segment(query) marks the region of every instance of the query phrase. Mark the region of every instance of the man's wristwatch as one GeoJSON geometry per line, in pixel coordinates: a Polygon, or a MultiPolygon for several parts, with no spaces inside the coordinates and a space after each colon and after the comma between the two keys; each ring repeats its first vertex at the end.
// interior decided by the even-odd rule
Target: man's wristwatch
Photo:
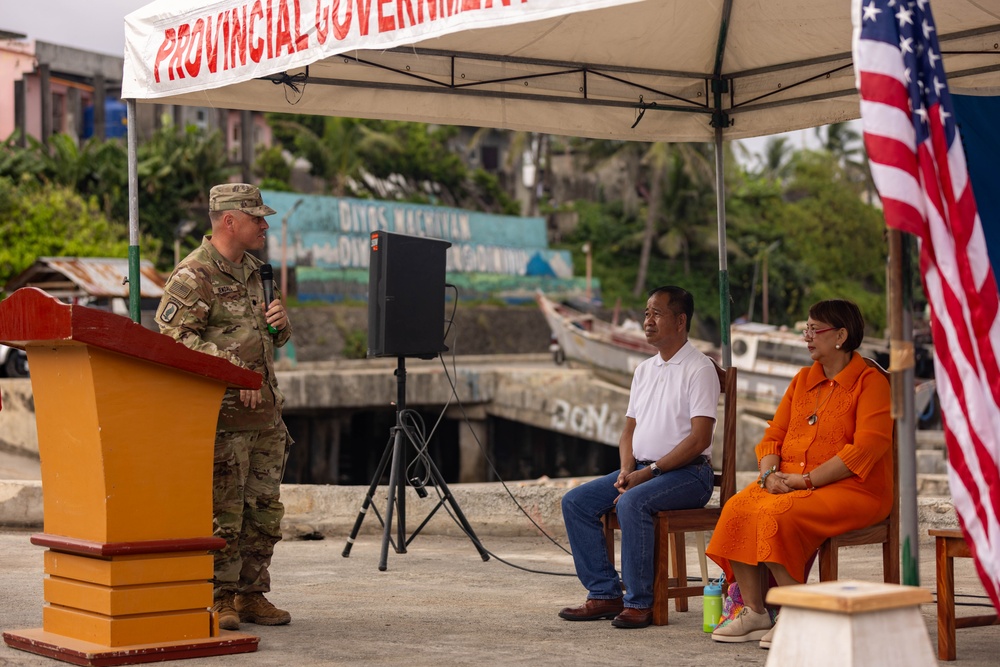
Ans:
{"type": "Polygon", "coordinates": [[[658,467],[655,461],[649,465],[649,469],[654,477],[658,477],[663,471],[658,468],[658,467]]]}

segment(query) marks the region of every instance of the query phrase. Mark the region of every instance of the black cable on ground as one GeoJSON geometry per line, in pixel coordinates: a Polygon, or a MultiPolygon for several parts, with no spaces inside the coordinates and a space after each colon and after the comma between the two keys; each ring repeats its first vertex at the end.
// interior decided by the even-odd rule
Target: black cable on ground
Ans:
{"type": "MultiPolygon", "coordinates": [[[[405,435],[416,448],[416,456],[409,466],[405,475],[407,484],[416,487],[424,487],[431,483],[430,467],[423,457],[429,457],[428,444],[436,431],[453,399],[457,402],[463,416],[463,420],[475,439],[491,470],[522,514],[551,542],[568,555],[573,554],[541,527],[520,503],[501,477],[484,446],[471,426],[470,420],[458,394],[454,379],[449,371],[443,357],[439,357],[451,390],[451,395],[441,411],[430,433],[426,433],[422,417],[415,411],[408,409],[402,410],[401,419],[405,435]],[[414,474],[417,464],[424,467],[423,475],[419,478],[414,474]]],[[[485,553],[508,566],[528,572],[556,576],[576,576],[575,572],[571,573],[548,572],[524,567],[510,562],[489,551],[478,537],[465,529],[446,503],[440,489],[434,484],[441,505],[463,533],[479,548],[485,553]]],[[[455,290],[452,312],[448,319],[444,338],[446,339],[453,326],[459,295],[456,285],[445,285],[455,290]]],[[[451,347],[453,371],[457,377],[456,349],[457,333],[451,347]]]]}

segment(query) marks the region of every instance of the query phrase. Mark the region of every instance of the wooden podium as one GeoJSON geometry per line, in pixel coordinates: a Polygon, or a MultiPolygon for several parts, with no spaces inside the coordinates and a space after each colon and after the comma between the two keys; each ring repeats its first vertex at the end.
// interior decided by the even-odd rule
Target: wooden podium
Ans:
{"type": "Polygon", "coordinates": [[[4,641],[12,647],[81,665],[117,665],[256,651],[257,636],[220,630],[213,612],[213,558],[209,551],[224,546],[224,540],[212,536],[212,479],[215,430],[222,397],[227,387],[260,388],[262,376],[216,357],[194,351],[121,316],[91,308],[65,305],[36,288],[22,288],[0,303],[0,341],[24,348],[28,352],[36,414],[44,505],[44,533],[32,536],[31,543],[45,547],[43,628],[3,632],[4,641]]]}

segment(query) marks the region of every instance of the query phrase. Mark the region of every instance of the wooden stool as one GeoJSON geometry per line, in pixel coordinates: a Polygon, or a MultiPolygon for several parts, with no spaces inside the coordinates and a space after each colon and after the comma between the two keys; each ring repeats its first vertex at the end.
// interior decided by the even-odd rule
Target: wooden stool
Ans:
{"type": "Polygon", "coordinates": [[[930,592],[920,588],[881,583],[849,581],[833,581],[814,584],[776,587],[767,592],[767,603],[782,606],[766,665],[772,667],[783,665],[808,665],[812,667],[850,667],[898,665],[933,667],[937,664],[919,605],[931,601],[930,592]]]}
{"type": "Polygon", "coordinates": [[[1000,622],[1000,618],[995,614],[956,618],[954,594],[954,557],[971,558],[971,552],[960,529],[932,529],[927,532],[936,538],[937,623],[938,630],[938,659],[944,661],[956,660],[956,629],[992,625],[1000,622]]]}

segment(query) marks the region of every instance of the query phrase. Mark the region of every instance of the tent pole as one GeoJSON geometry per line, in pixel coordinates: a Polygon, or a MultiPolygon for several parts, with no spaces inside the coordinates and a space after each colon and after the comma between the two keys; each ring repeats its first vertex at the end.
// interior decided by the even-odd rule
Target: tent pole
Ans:
{"type": "Polygon", "coordinates": [[[716,193],[718,226],[719,270],[720,318],[721,348],[722,366],[728,368],[732,366],[730,334],[730,289],[727,264],[725,193],[723,145],[723,128],[716,124],[715,132],[716,193]]]}
{"type": "Polygon", "coordinates": [[[137,155],[137,137],[138,125],[136,119],[136,99],[128,99],[126,103],[127,107],[127,146],[129,209],[128,288],[129,298],[129,310],[131,319],[137,323],[141,322],[141,281],[139,253],[138,212],[137,155]]]}
{"type": "Polygon", "coordinates": [[[716,196],[718,224],[720,314],[721,354],[722,366],[729,369],[732,365],[730,333],[730,288],[727,264],[724,166],[723,147],[723,130],[731,124],[727,114],[723,109],[723,95],[730,91],[730,81],[723,77],[723,63],[727,48],[728,29],[732,19],[733,0],[725,0],[722,8],[711,89],[712,93],[714,110],[712,117],[712,124],[714,128],[716,179],[716,196]]]}
{"type": "Polygon", "coordinates": [[[916,485],[916,461],[914,385],[915,381],[910,263],[909,237],[899,230],[889,229],[889,309],[891,352],[890,370],[892,381],[892,416],[895,420],[898,445],[899,496],[900,508],[900,544],[902,567],[902,581],[904,585],[919,586],[919,546],[916,485]]]}

